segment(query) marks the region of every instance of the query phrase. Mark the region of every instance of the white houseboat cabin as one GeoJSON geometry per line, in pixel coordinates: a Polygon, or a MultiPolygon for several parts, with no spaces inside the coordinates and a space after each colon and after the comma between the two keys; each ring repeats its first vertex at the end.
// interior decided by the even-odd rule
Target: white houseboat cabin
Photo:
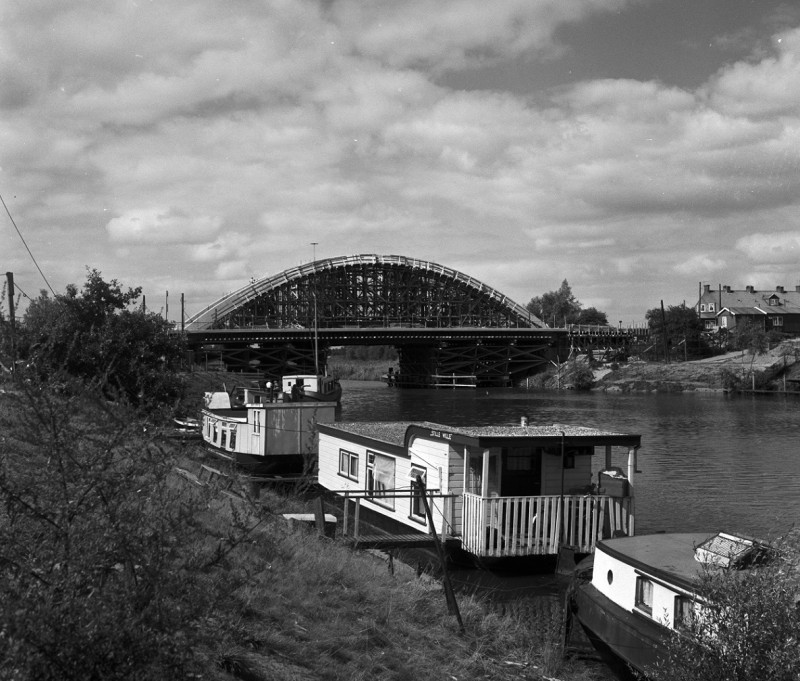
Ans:
{"type": "Polygon", "coordinates": [[[704,600],[697,591],[703,571],[718,566],[744,570],[765,555],[766,545],[754,539],[723,533],[662,533],[604,540],[598,543],[593,556],[577,566],[579,578],[590,572],[590,580],[579,584],[572,597],[572,611],[592,642],[600,651],[609,651],[644,675],[660,662],[668,662],[667,647],[671,631],[689,626],[693,613],[701,614],[704,600]]]}
{"type": "Polygon", "coordinates": [[[269,391],[239,387],[230,393],[223,391],[206,394],[205,405],[201,412],[201,436],[208,449],[217,455],[235,463],[253,474],[291,476],[312,473],[317,449],[317,424],[335,421],[336,402],[291,402],[273,401],[277,395],[269,391]]]}
{"type": "Polygon", "coordinates": [[[576,426],[513,426],[457,427],[431,423],[394,422],[390,423],[327,423],[319,425],[318,480],[322,486],[341,495],[357,499],[362,507],[396,523],[395,531],[430,532],[417,488],[416,478],[420,475],[431,498],[435,532],[470,555],[485,559],[556,555],[562,547],[583,555],[592,551],[598,538],[634,533],[634,478],[640,435],[605,432],[576,426]],[[599,455],[605,466],[595,483],[592,472],[592,458],[599,455]],[[621,452],[628,475],[612,463],[621,452]]]}

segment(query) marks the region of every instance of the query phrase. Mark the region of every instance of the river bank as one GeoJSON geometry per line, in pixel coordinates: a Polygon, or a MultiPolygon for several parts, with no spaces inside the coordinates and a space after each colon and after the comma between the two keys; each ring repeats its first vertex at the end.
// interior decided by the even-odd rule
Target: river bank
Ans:
{"type": "MultiPolygon", "coordinates": [[[[737,351],[699,360],[667,363],[661,362],[631,361],[625,364],[614,364],[591,367],[591,383],[581,387],[599,391],[629,393],[672,392],[749,392],[800,393],[800,340],[786,341],[762,354],[752,355],[744,351],[737,351]]],[[[584,357],[561,365],[558,371],[550,371],[540,387],[551,389],[576,388],[575,376],[582,368],[584,372],[590,366],[584,357]]]]}

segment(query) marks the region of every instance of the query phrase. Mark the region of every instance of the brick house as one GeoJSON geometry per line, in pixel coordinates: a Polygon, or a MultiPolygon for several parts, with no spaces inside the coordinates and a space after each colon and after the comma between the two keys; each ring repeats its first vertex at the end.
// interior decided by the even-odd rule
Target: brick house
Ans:
{"type": "Polygon", "coordinates": [[[785,290],[783,286],[777,286],[774,290],[760,291],[749,285],[743,290],[734,290],[729,286],[721,286],[715,291],[706,283],[702,289],[697,306],[698,313],[704,325],[705,331],[712,332],[722,329],[733,330],[738,326],[747,323],[753,324],[767,331],[775,330],[783,333],[800,336],[800,285],[791,291],[785,290]]]}

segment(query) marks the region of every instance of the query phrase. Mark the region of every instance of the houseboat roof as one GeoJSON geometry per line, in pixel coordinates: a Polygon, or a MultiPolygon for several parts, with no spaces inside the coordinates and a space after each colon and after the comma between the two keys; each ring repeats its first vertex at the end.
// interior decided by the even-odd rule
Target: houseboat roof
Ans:
{"type": "Polygon", "coordinates": [[[563,441],[567,445],[615,445],[639,447],[641,443],[641,435],[616,433],[578,426],[555,424],[547,426],[528,425],[474,426],[454,426],[428,422],[369,422],[353,423],[339,422],[319,425],[320,430],[332,434],[339,431],[352,438],[369,440],[383,443],[399,449],[405,448],[413,437],[442,440],[481,447],[501,446],[505,444],[556,445],[563,441]]]}
{"type": "Polygon", "coordinates": [[[653,577],[688,591],[694,590],[704,570],[704,564],[695,559],[695,549],[718,533],[712,532],[704,533],[664,533],[615,538],[598,542],[597,549],[653,577]]]}

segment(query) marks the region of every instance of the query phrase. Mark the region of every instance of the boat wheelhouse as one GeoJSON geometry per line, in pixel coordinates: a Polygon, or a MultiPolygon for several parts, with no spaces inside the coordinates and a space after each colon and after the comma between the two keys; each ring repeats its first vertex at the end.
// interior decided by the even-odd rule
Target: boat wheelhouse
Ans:
{"type": "Polygon", "coordinates": [[[317,424],[335,421],[336,404],[332,402],[288,402],[276,401],[274,392],[238,386],[231,394],[225,391],[206,393],[205,406],[201,412],[201,436],[208,449],[218,456],[233,462],[253,474],[264,475],[296,476],[313,473],[317,448],[317,424]]]}
{"type": "Polygon", "coordinates": [[[334,377],[321,374],[298,374],[282,376],[281,388],[284,395],[289,395],[293,401],[308,401],[341,402],[342,389],[338,380],[334,377]]]}
{"type": "Polygon", "coordinates": [[[394,531],[428,533],[431,529],[467,554],[480,559],[555,556],[565,547],[577,554],[590,554],[599,538],[634,534],[634,477],[641,436],[573,426],[501,426],[459,427],[426,422],[394,422],[390,423],[327,423],[319,425],[318,483],[344,497],[358,499],[358,504],[395,523],[394,531]],[[421,480],[430,496],[434,528],[428,527],[417,480],[421,480]],[[593,482],[592,461],[600,455],[604,467],[593,482]],[[613,461],[622,455],[628,475],[613,461]]]}
{"type": "Polygon", "coordinates": [[[661,661],[667,662],[667,645],[672,632],[688,627],[693,614],[703,607],[703,598],[696,593],[699,581],[708,566],[745,569],[763,554],[764,544],[752,539],[724,533],[663,533],[616,538],[599,542],[589,565],[579,564],[577,571],[579,578],[591,569],[591,580],[580,583],[573,594],[571,606],[575,616],[592,642],[599,650],[611,653],[644,675],[661,661]]]}

